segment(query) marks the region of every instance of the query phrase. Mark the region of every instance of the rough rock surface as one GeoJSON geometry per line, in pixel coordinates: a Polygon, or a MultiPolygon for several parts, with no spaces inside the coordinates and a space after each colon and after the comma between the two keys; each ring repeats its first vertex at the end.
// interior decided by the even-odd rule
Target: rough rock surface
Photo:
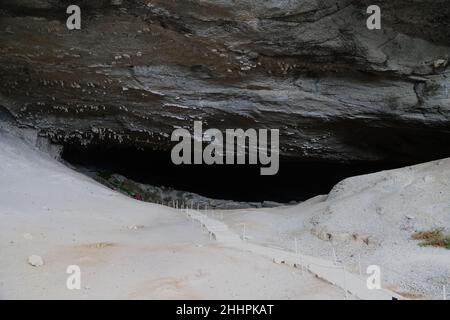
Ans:
{"type": "Polygon", "coordinates": [[[78,1],[82,11],[82,31],[67,31],[65,10],[70,1],[42,0],[3,0],[0,13],[0,116],[21,126],[34,128],[57,144],[102,145],[115,148],[124,145],[167,150],[170,146],[170,133],[177,127],[191,128],[194,120],[203,120],[206,126],[220,128],[249,127],[280,128],[282,154],[302,159],[344,160],[380,160],[421,161],[450,155],[448,144],[450,133],[449,61],[450,53],[450,8],[447,0],[377,1],[382,10],[382,30],[367,30],[366,25],[368,1],[344,0],[267,0],[219,0],[78,1]]]}
{"type": "MultiPolygon", "coordinates": [[[[88,172],[87,174],[97,181],[111,188],[112,189],[139,200],[152,203],[156,203],[172,207],[201,210],[222,209],[240,209],[249,208],[276,207],[283,204],[271,201],[257,202],[243,202],[228,200],[214,199],[202,196],[198,194],[181,190],[177,190],[169,187],[151,185],[139,183],[118,174],[107,175],[88,172]]],[[[294,202],[290,204],[296,204],[294,202]]]]}

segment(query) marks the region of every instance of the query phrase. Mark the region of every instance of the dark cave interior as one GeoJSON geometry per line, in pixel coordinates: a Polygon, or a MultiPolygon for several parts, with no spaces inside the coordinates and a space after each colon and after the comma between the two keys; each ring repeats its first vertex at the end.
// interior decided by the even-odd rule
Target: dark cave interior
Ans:
{"type": "Polygon", "coordinates": [[[118,148],[82,147],[78,145],[65,145],[62,159],[77,167],[86,168],[95,172],[117,173],[137,182],[152,185],[170,187],[174,189],[196,193],[209,198],[248,202],[254,202],[273,201],[283,203],[288,203],[292,201],[302,201],[320,194],[327,194],[337,182],[348,177],[401,167],[411,164],[402,162],[364,162],[338,163],[318,161],[297,161],[280,158],[279,172],[275,176],[260,176],[260,165],[173,165],[170,156],[170,152],[147,150],[138,150],[134,148],[118,148]]]}

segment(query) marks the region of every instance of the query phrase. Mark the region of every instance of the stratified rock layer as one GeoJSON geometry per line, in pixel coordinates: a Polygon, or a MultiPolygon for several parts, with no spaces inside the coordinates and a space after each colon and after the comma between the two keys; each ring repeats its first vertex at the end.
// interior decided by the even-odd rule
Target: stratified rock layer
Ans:
{"type": "Polygon", "coordinates": [[[280,128],[282,155],[302,159],[318,159],[334,161],[421,161],[450,155],[450,109],[448,60],[450,55],[450,7],[446,0],[377,1],[382,10],[382,30],[368,30],[366,25],[368,1],[333,0],[279,1],[232,0],[79,1],[82,12],[82,31],[68,31],[65,24],[68,1],[34,0],[3,0],[0,20],[0,119],[8,119],[20,126],[32,127],[59,144],[75,143],[90,146],[118,147],[123,146],[169,150],[172,129],[180,127],[192,128],[193,121],[202,120],[206,126],[218,128],[280,128]]]}

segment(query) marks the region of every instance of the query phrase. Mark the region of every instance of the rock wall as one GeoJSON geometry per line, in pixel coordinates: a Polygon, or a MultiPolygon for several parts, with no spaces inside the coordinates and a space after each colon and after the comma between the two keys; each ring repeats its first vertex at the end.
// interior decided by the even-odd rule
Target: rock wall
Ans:
{"type": "Polygon", "coordinates": [[[180,127],[192,128],[193,120],[202,120],[206,126],[217,128],[280,128],[282,155],[302,160],[351,161],[422,161],[450,155],[450,109],[448,61],[450,57],[450,8],[448,0],[376,1],[382,10],[382,30],[366,29],[366,8],[374,1],[334,0],[240,0],[220,0],[78,1],[82,11],[82,30],[69,31],[66,27],[66,8],[71,1],[41,0],[2,0],[0,17],[0,114],[21,127],[34,128],[57,144],[73,143],[89,146],[119,147],[124,146],[169,150],[172,129],[180,127]]]}

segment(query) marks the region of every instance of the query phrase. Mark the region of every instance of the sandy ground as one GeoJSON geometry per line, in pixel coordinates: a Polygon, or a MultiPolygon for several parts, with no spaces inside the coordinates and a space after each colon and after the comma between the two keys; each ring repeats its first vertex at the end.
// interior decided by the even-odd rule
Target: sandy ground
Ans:
{"type": "Polygon", "coordinates": [[[298,270],[274,263],[268,259],[236,250],[223,248],[201,231],[200,227],[170,208],[136,201],[106,188],[86,177],[71,170],[25,143],[0,131],[0,299],[273,299],[344,299],[344,294],[341,290],[308,274],[302,275],[298,270]],[[70,265],[78,265],[82,272],[82,286],[80,290],[67,290],[66,285],[66,268],[70,265]],[[40,255],[46,263],[40,267],[33,267],[26,262],[30,255],[40,255]]]}

